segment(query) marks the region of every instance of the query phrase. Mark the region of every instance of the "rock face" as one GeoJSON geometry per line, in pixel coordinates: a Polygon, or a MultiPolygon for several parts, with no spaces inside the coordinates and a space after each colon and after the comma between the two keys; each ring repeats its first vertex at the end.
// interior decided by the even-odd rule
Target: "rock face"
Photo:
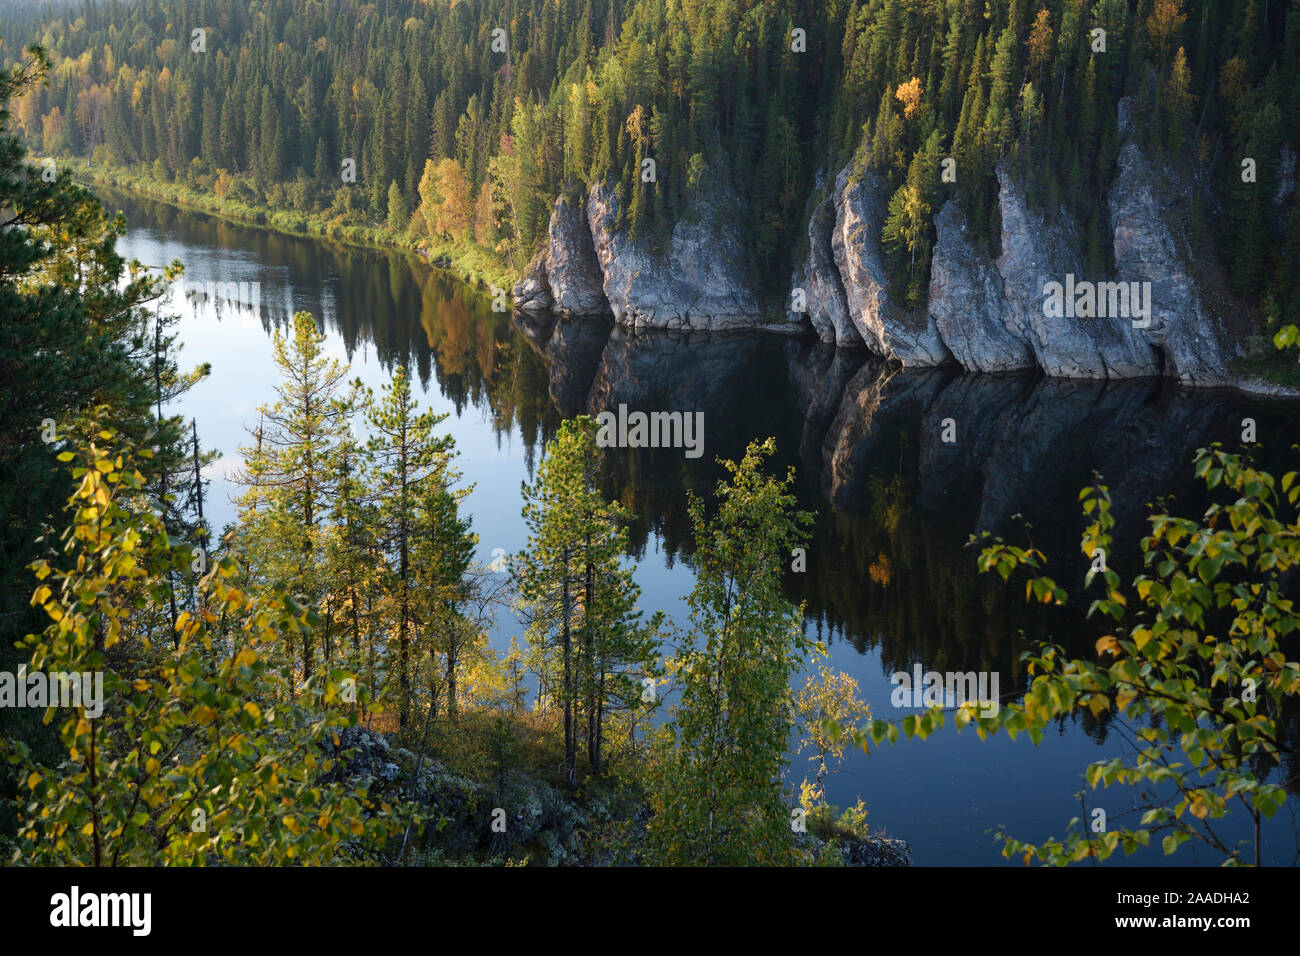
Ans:
{"type": "Polygon", "coordinates": [[[1186,202],[1160,187],[1167,177],[1153,168],[1134,141],[1131,102],[1127,97],[1119,103],[1119,127],[1122,143],[1117,162],[1118,172],[1108,197],[1108,209],[1113,236],[1113,251],[1117,273],[1123,278],[1150,282],[1152,311],[1148,340],[1162,351],[1166,362],[1166,374],[1188,385],[1225,385],[1233,381],[1227,370],[1229,357],[1222,343],[1229,340],[1222,323],[1208,308],[1193,272],[1191,249],[1185,226],[1189,212],[1186,202]]]}
{"type": "MultiPolygon", "coordinates": [[[[804,290],[808,321],[822,341],[850,347],[861,341],[874,355],[918,368],[953,363],[975,373],[1037,370],[1057,378],[1120,379],[1166,375],[1188,384],[1215,386],[1238,383],[1229,369],[1234,335],[1207,304],[1202,271],[1195,266],[1187,235],[1188,200],[1164,184],[1178,179],[1168,170],[1154,168],[1133,137],[1130,101],[1121,102],[1119,170],[1107,198],[1115,261],[1114,275],[1090,275],[1084,266],[1083,245],[1072,217],[1064,209],[1043,211],[1029,202],[1021,184],[1005,165],[999,168],[1000,253],[973,241],[960,202],[949,200],[935,214],[936,235],[925,315],[906,312],[889,299],[879,237],[888,201],[888,185],[877,174],[847,165],[810,215],[807,256],[792,277],[793,287],[804,290]],[[1130,304],[1127,312],[1100,316],[1061,314],[1046,307],[1048,283],[1123,284],[1126,293],[1139,288],[1151,310],[1149,320],[1130,304]]],[[[1118,311],[1103,285],[1095,301],[1118,311]]]]}
{"type": "Polygon", "coordinates": [[[1002,321],[1008,330],[1031,347],[1037,367],[1053,377],[1102,379],[1157,375],[1160,367],[1155,351],[1136,337],[1131,319],[1115,317],[1049,317],[1044,309],[1045,289],[1048,283],[1066,284],[1068,275],[1095,281],[1107,278],[1087,276],[1081,252],[1082,245],[1072,221],[1063,211],[1050,219],[1030,208],[1023,191],[1004,166],[998,168],[1002,253],[995,262],[1002,277],[1006,308],[1002,321]]]}
{"type": "Polygon", "coordinates": [[[747,276],[745,246],[735,219],[739,201],[731,191],[719,186],[700,191],[675,226],[664,250],[652,250],[646,241],[632,238],[618,226],[620,208],[612,186],[602,182],[592,188],[582,208],[557,200],[551,216],[547,246],[529,266],[525,277],[513,288],[516,308],[532,311],[551,309],[573,315],[611,314],[621,324],[637,329],[664,329],[678,331],[712,331],[759,328],[796,333],[804,330],[802,319],[763,314],[747,276]]]}
{"type": "Polygon", "coordinates": [[[994,262],[975,248],[969,238],[965,216],[957,202],[948,201],[935,218],[937,241],[933,253],[929,291],[930,311],[940,335],[958,363],[970,371],[997,372],[1034,367],[1034,352],[1025,341],[1010,331],[1003,323],[1008,307],[1003,291],[1003,279],[994,262]]]}
{"type": "Polygon", "coordinates": [[[549,250],[542,250],[531,262],[524,277],[513,288],[512,293],[516,308],[529,312],[543,312],[551,309],[554,302],[547,276],[547,263],[549,256],[549,250]]]}
{"type": "MultiPolygon", "coordinates": [[[[617,322],[636,328],[713,331],[765,326],[755,294],[745,278],[744,247],[737,227],[731,222],[739,203],[730,192],[719,187],[700,192],[674,228],[665,251],[659,255],[647,248],[645,241],[633,240],[618,228],[619,206],[613,190],[607,183],[597,183],[588,196],[587,217],[597,259],[604,277],[604,292],[617,322]]],[[[797,332],[799,326],[782,320],[772,327],[797,332]]]]}
{"type": "Polygon", "coordinates": [[[546,266],[547,278],[556,310],[577,315],[606,314],[609,310],[603,289],[603,277],[582,207],[568,204],[561,196],[555,203],[549,227],[548,259],[546,266]]]}
{"type": "MultiPolygon", "coordinates": [[[[866,347],[863,339],[849,313],[845,290],[834,256],[832,236],[836,223],[836,207],[832,197],[828,196],[817,203],[809,220],[807,261],[792,280],[792,288],[803,290],[807,316],[821,341],[846,349],[866,347]]],[[[791,313],[790,320],[797,321],[797,317],[791,313]]]]}
{"type": "Polygon", "coordinates": [[[832,253],[843,286],[849,316],[869,349],[883,357],[900,359],[904,364],[937,365],[950,361],[952,357],[930,316],[906,312],[890,301],[880,237],[885,220],[887,199],[885,183],[879,176],[870,173],[855,182],[850,175],[851,167],[846,167],[837,178],[833,192],[836,216],[832,236],[832,253]]]}
{"type": "Polygon", "coordinates": [[[1129,100],[1120,103],[1121,151],[1106,203],[1115,263],[1114,275],[1090,275],[1084,265],[1083,244],[1072,216],[1064,209],[1044,210],[1029,202],[1023,186],[1005,164],[997,169],[1000,231],[997,254],[972,238],[960,201],[950,200],[937,210],[927,308],[908,311],[890,298],[880,237],[888,205],[888,185],[882,177],[851,162],[812,207],[806,257],[791,276],[792,294],[785,317],[761,315],[757,296],[747,277],[744,238],[737,223],[738,196],[721,184],[700,190],[659,250],[619,229],[619,202],[610,183],[597,183],[580,206],[557,200],[551,216],[548,244],[513,291],[519,309],[581,315],[612,314],[617,323],[635,330],[708,331],[760,328],[796,333],[811,328],[821,342],[846,350],[865,348],[877,357],[917,368],[953,364],[973,373],[1037,370],[1057,379],[1122,379],[1166,375],[1186,384],[1214,386],[1239,383],[1229,368],[1238,338],[1221,315],[1235,306],[1208,305],[1205,270],[1196,266],[1186,231],[1189,199],[1166,184],[1177,179],[1171,171],[1154,167],[1135,140],[1129,100]],[[1092,283],[1098,315],[1075,315],[1074,301],[1057,310],[1046,305],[1051,282],[1067,288],[1092,283]],[[1126,311],[1118,309],[1122,292],[1142,291],[1149,317],[1124,295],[1126,311]]]}

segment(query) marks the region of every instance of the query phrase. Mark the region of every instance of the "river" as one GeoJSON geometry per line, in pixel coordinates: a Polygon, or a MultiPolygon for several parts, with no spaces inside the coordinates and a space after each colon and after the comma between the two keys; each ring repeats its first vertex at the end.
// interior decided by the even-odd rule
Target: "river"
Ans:
{"type": "MultiPolygon", "coordinates": [[[[192,293],[178,302],[183,366],[210,361],[213,374],[183,398],[178,411],[197,421],[201,442],[223,454],[210,469],[208,517],[219,527],[234,518],[230,481],[260,405],[275,400],[270,335],[300,309],[312,312],[328,335],[327,349],[377,392],[396,362],[409,362],[426,407],[449,414],[443,426],[455,438],[482,562],[525,545],[519,488],[565,415],[609,409],[703,411],[706,436],[698,459],[678,449],[611,449],[607,489],[636,514],[631,541],[645,611],[662,610],[683,627],[692,580],[686,491],[706,492],[721,476],[716,457],[737,458],[751,439],[776,436],[775,468],[796,467],[801,505],[818,513],[804,572],[786,575],[789,597],[806,605],[807,626],[827,644],[831,665],[854,675],[876,718],[896,719],[908,712],[891,706],[891,673],[913,670],[996,672],[1004,698],[1025,682],[1019,653],[1049,637],[1083,656],[1101,631],[1082,619],[1079,489],[1099,470],[1112,489],[1119,526],[1113,566],[1131,576],[1146,503],[1169,494],[1184,513],[1199,514],[1190,462],[1195,449],[1212,441],[1239,446],[1244,419],[1252,418],[1267,462],[1295,440],[1298,403],[1256,400],[1231,391],[1191,391],[1156,382],[1076,383],[1021,376],[959,376],[947,371],[893,373],[858,356],[774,335],[633,335],[597,320],[526,319],[492,311],[490,297],[411,257],[277,235],[113,192],[107,205],[124,212],[130,228],[119,251],[154,268],[180,259],[190,288],[217,282],[256,291],[257,308],[192,293]],[[1021,514],[1074,599],[1068,609],[1026,607],[1022,585],[978,574],[969,536],[985,529],[1022,543],[1021,514]]],[[[830,802],[844,807],[863,797],[873,826],[910,842],[916,864],[1006,865],[992,834],[1002,825],[1019,840],[1063,836],[1069,819],[1080,815],[1081,772],[1090,761],[1123,752],[1110,727],[1070,720],[1034,744],[945,730],[926,741],[902,741],[849,756],[827,786],[830,802]]],[[[1265,862],[1294,863],[1292,802],[1265,829],[1265,862]]],[[[1117,824],[1131,804],[1130,793],[1115,789],[1085,795],[1117,824]]],[[[500,647],[523,630],[507,613],[491,635],[500,647]]],[[[788,773],[793,784],[815,772],[805,756],[794,756],[788,773]]],[[[1234,841],[1249,839],[1244,813],[1220,828],[1234,841]]],[[[1218,857],[1186,846],[1172,861],[1218,863],[1218,857]]],[[[1117,862],[1166,863],[1155,840],[1153,848],[1117,862]]]]}

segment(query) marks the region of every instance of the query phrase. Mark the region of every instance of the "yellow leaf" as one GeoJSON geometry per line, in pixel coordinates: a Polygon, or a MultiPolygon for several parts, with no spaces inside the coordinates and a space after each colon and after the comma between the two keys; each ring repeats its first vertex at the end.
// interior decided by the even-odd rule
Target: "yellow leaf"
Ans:
{"type": "Polygon", "coordinates": [[[195,720],[201,726],[205,726],[213,721],[216,715],[216,711],[211,707],[206,705],[201,705],[195,712],[195,720]]]}
{"type": "Polygon", "coordinates": [[[1203,820],[1207,817],[1209,808],[1206,804],[1198,800],[1193,800],[1188,807],[1189,812],[1198,819],[1203,820]]]}
{"type": "Polygon", "coordinates": [[[260,718],[260,708],[254,703],[250,701],[245,703],[243,709],[255,720],[260,718]]]}
{"type": "Polygon", "coordinates": [[[42,778],[40,774],[36,772],[32,772],[27,779],[27,785],[30,790],[34,790],[42,778]]]}
{"type": "Polygon", "coordinates": [[[1138,696],[1135,690],[1123,689],[1117,695],[1116,702],[1118,709],[1122,712],[1130,702],[1138,696]]]}
{"type": "Polygon", "coordinates": [[[1118,653],[1121,649],[1118,640],[1112,635],[1107,635],[1097,640],[1095,647],[1097,655],[1100,655],[1108,651],[1112,653],[1118,653]]]}
{"type": "Polygon", "coordinates": [[[1109,701],[1104,695],[1096,694],[1088,701],[1088,706],[1094,717],[1098,717],[1104,711],[1108,709],[1109,701]]]}

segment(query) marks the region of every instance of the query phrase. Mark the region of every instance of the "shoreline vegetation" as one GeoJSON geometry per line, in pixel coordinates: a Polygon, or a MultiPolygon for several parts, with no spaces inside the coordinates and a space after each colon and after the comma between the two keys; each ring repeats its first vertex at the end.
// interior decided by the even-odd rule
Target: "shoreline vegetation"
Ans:
{"type": "MultiPolygon", "coordinates": [[[[231,224],[268,230],[282,235],[338,243],[378,251],[402,253],[414,257],[482,293],[490,295],[494,286],[508,293],[519,277],[503,270],[508,268],[480,245],[470,240],[434,244],[429,240],[410,241],[409,232],[399,237],[386,226],[370,224],[344,225],[324,219],[320,214],[300,211],[281,211],[242,199],[223,198],[189,184],[161,179],[148,172],[101,161],[92,165],[82,158],[53,156],[59,169],[70,171],[75,180],[89,186],[121,192],[188,211],[201,213],[231,224]]],[[[1300,397],[1300,368],[1266,346],[1236,360],[1231,367],[1238,376],[1237,389],[1248,394],[1279,399],[1300,397]]]]}
{"type": "Polygon", "coordinates": [[[267,230],[286,236],[333,242],[372,250],[401,253],[419,258],[428,265],[452,274],[457,280],[486,293],[494,286],[507,290],[516,280],[485,249],[470,241],[451,242],[435,245],[428,240],[412,241],[405,235],[395,235],[385,226],[366,224],[345,225],[328,221],[318,213],[273,209],[265,204],[219,196],[190,184],[160,179],[146,171],[99,161],[92,165],[83,158],[53,157],[58,168],[70,172],[74,180],[93,189],[103,188],[132,195],[187,211],[202,213],[228,223],[267,230]]]}

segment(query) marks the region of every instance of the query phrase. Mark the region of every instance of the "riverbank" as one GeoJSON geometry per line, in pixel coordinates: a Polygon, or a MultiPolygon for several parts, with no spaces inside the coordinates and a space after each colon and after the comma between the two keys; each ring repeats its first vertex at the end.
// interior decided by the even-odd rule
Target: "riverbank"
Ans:
{"type": "Polygon", "coordinates": [[[59,169],[71,173],[75,180],[89,188],[100,187],[127,193],[189,211],[202,213],[230,223],[266,229],[286,235],[340,243],[358,247],[413,255],[477,288],[489,291],[493,286],[508,290],[514,281],[508,269],[486,250],[472,242],[434,244],[428,240],[414,241],[377,224],[346,224],[327,220],[322,213],[273,209],[266,205],[228,196],[224,198],[191,185],[159,178],[144,170],[99,163],[92,166],[84,160],[63,157],[56,160],[59,169]]]}
{"type": "MultiPolygon", "coordinates": [[[[81,159],[60,159],[59,168],[71,172],[75,179],[89,186],[115,190],[190,211],[198,212],[230,223],[264,229],[286,235],[411,255],[482,291],[511,290],[515,280],[510,270],[486,249],[471,241],[435,244],[426,239],[416,242],[381,225],[348,223],[328,220],[323,213],[271,209],[267,205],[229,196],[223,198],[194,186],[160,178],[145,170],[98,163],[92,166],[81,159]]],[[[1266,343],[1253,348],[1232,363],[1233,388],[1258,397],[1284,399],[1300,397],[1300,368],[1291,355],[1273,352],[1266,343]]]]}

